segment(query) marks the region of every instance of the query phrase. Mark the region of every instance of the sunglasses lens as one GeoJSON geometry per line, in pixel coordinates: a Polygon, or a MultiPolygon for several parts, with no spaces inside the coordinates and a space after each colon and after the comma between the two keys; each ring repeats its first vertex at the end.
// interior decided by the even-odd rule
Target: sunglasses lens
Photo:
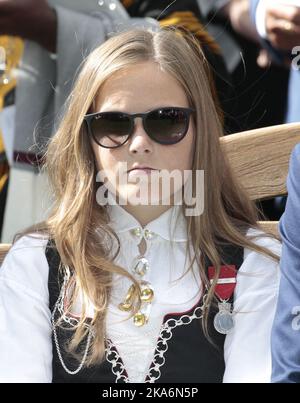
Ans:
{"type": "Polygon", "coordinates": [[[174,144],[180,141],[185,135],[188,129],[189,120],[187,112],[183,110],[175,108],[163,108],[154,111],[148,114],[145,120],[145,128],[151,137],[156,141],[162,144],[174,144]]]}
{"type": "Polygon", "coordinates": [[[125,143],[128,138],[130,131],[131,127],[131,123],[129,117],[124,114],[116,112],[112,112],[110,113],[100,113],[94,117],[91,123],[91,130],[94,138],[97,143],[104,147],[111,148],[118,147],[124,143],[125,143]]]}

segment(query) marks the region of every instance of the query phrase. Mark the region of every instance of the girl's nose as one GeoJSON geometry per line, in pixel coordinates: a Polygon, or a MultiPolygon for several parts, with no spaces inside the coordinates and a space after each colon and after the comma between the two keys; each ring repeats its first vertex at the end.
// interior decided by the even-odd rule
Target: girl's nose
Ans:
{"type": "Polygon", "coordinates": [[[153,142],[149,136],[147,134],[144,129],[142,119],[140,118],[136,118],[135,121],[134,133],[132,135],[129,141],[129,149],[130,153],[136,154],[139,153],[145,153],[150,154],[153,150],[153,142]]]}

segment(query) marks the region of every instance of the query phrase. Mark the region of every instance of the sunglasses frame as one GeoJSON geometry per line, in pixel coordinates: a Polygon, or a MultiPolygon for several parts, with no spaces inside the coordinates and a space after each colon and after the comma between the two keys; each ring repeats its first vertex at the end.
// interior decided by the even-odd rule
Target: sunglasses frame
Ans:
{"type": "Polygon", "coordinates": [[[141,113],[135,113],[133,114],[117,111],[97,112],[85,115],[84,120],[87,126],[88,132],[89,134],[100,147],[111,149],[118,148],[124,145],[130,138],[133,135],[135,126],[135,120],[138,116],[142,118],[143,126],[144,130],[149,137],[154,141],[159,144],[166,145],[171,145],[175,144],[179,142],[184,138],[188,131],[190,122],[190,118],[191,114],[196,112],[194,108],[176,107],[171,106],[169,107],[165,107],[157,108],[147,112],[141,113]],[[174,142],[160,142],[155,139],[152,135],[147,132],[145,122],[148,115],[154,112],[161,110],[165,110],[166,109],[174,109],[182,111],[186,114],[187,123],[186,128],[180,139],[174,142]],[[111,147],[105,146],[99,143],[93,133],[91,126],[93,119],[100,115],[110,114],[112,113],[119,113],[129,118],[130,122],[130,130],[125,141],[121,144],[116,146],[111,147]]]}

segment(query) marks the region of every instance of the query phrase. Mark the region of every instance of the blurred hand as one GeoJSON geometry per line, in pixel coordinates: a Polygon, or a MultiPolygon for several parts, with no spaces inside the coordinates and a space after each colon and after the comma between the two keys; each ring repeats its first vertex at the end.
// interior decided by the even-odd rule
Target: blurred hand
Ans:
{"type": "Polygon", "coordinates": [[[57,24],[55,11],[49,6],[46,0],[0,0],[0,35],[6,35],[19,36],[25,39],[31,40],[36,42],[51,52],[55,52],[56,46],[56,34],[57,24]]]}
{"type": "Polygon", "coordinates": [[[250,9],[249,11],[250,5],[249,0],[229,0],[221,10],[223,16],[229,20],[233,29],[238,33],[250,40],[260,44],[260,38],[250,18],[250,9]]]}
{"type": "Polygon", "coordinates": [[[294,47],[300,45],[300,7],[288,5],[282,5],[278,4],[275,6],[269,6],[267,10],[266,17],[266,29],[269,40],[273,46],[277,48],[282,50],[289,51],[294,47]]]}

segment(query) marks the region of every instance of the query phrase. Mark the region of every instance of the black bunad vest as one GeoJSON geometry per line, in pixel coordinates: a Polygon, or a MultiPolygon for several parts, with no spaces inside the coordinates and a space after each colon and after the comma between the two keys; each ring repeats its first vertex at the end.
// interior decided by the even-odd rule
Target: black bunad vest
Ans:
{"type": "MultiPolygon", "coordinates": [[[[212,311],[209,321],[209,333],[213,342],[208,341],[202,330],[201,321],[201,307],[203,303],[202,296],[199,302],[189,311],[177,313],[171,313],[164,316],[163,325],[170,324],[170,326],[165,328],[158,339],[150,368],[144,382],[157,383],[221,383],[225,372],[224,353],[224,346],[225,336],[219,333],[214,329],[212,321],[216,311],[212,311]],[[180,318],[184,324],[178,326],[174,325],[180,318]],[[165,351],[162,358],[159,354],[165,351]]],[[[107,352],[105,361],[100,364],[88,368],[84,367],[77,373],[73,375],[69,374],[63,367],[58,355],[54,334],[52,338],[53,348],[53,361],[52,365],[53,373],[53,383],[114,383],[131,382],[116,348],[110,340],[106,339],[107,352]]],[[[52,313],[59,295],[62,283],[62,279],[58,269],[59,268],[60,258],[55,248],[49,247],[50,240],[45,251],[49,266],[49,282],[48,280],[50,309],[52,313]]],[[[66,352],[64,347],[72,335],[72,330],[65,329],[65,323],[62,330],[59,326],[56,332],[62,358],[67,368],[72,371],[78,368],[79,362],[66,352]]],[[[243,248],[229,245],[223,248],[222,262],[234,265],[239,269],[243,261],[243,248]]],[[[80,346],[83,352],[86,345],[86,339],[80,346]]],[[[207,258],[206,267],[211,265],[207,258]]]]}

